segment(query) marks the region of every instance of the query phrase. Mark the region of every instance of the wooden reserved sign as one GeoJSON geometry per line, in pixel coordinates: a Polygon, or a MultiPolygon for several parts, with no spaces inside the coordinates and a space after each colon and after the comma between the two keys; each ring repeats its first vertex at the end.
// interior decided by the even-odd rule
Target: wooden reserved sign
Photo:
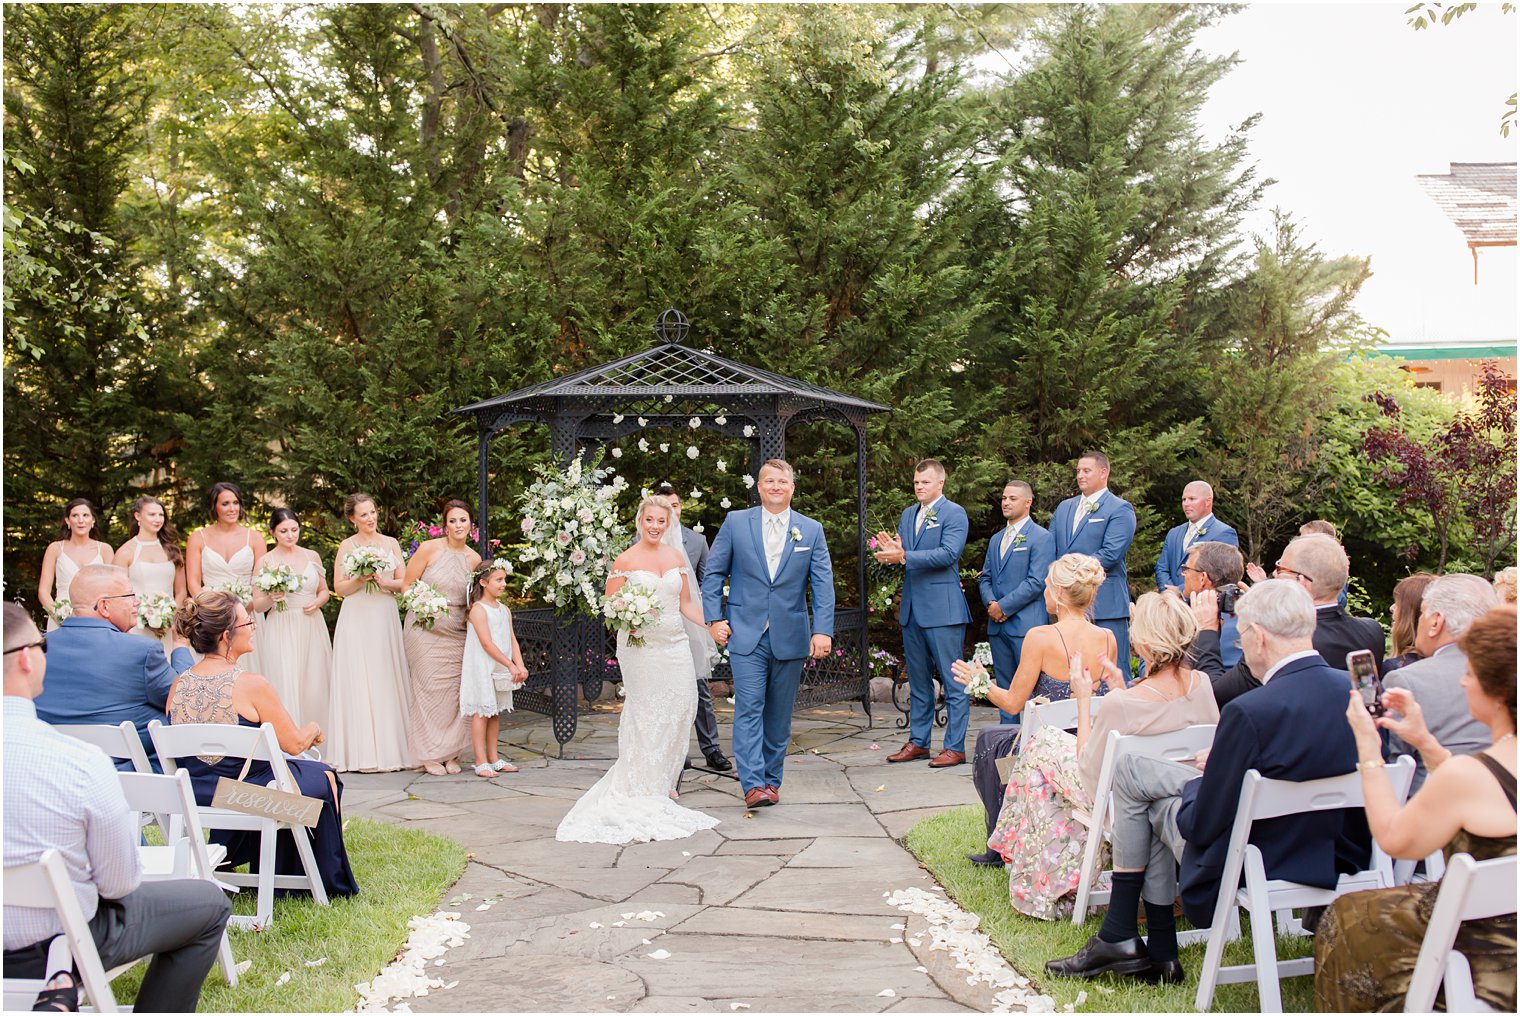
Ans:
{"type": "Polygon", "coordinates": [[[218,780],[212,806],[272,820],[277,822],[313,827],[318,823],[323,801],[298,794],[222,777],[218,780]]]}

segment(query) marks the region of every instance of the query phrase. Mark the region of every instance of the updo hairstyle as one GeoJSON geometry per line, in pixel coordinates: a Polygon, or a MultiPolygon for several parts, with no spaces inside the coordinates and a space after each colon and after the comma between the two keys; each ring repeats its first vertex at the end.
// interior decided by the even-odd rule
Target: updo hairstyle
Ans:
{"type": "Polygon", "coordinates": [[[443,506],[441,514],[441,518],[446,522],[450,512],[457,509],[462,510],[466,513],[467,518],[473,518],[470,505],[460,499],[454,498],[446,501],[443,506]]]}
{"type": "Polygon", "coordinates": [[[270,514],[269,535],[273,540],[275,529],[285,521],[294,521],[300,526],[300,520],[294,511],[288,508],[283,507],[274,509],[270,514]]]}
{"type": "Polygon", "coordinates": [[[354,492],[347,496],[344,502],[344,517],[352,521],[359,506],[366,502],[374,504],[378,507],[378,503],[372,495],[362,492],[354,492]]]}
{"type": "Polygon", "coordinates": [[[1057,559],[1049,569],[1047,581],[1054,590],[1058,601],[1066,606],[1085,611],[1090,607],[1106,577],[1106,573],[1097,559],[1085,554],[1069,553],[1057,559]]]}
{"type": "Polygon", "coordinates": [[[1130,625],[1130,639],[1137,650],[1142,649],[1151,662],[1151,672],[1181,664],[1197,635],[1198,627],[1192,612],[1174,591],[1147,592],[1138,599],[1130,625]]]}
{"type": "Polygon", "coordinates": [[[635,515],[635,526],[641,540],[644,536],[642,518],[647,508],[654,507],[662,509],[666,514],[668,523],[672,519],[673,508],[669,498],[662,495],[653,494],[643,498],[638,504],[635,515]]]}
{"type": "Polygon", "coordinates": [[[207,655],[217,651],[221,640],[237,623],[237,615],[241,600],[237,595],[223,590],[204,590],[175,609],[173,617],[173,626],[176,633],[184,637],[196,652],[207,655]]]}

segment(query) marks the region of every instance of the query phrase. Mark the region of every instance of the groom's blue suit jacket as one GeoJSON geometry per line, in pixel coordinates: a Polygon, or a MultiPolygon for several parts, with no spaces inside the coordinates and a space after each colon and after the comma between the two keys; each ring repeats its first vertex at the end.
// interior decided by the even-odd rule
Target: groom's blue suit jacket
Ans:
{"type": "Polygon", "coordinates": [[[833,635],[835,600],[831,564],[821,524],[792,509],[775,581],[771,581],[765,555],[761,521],[762,507],[729,512],[710,549],[702,585],[703,616],[709,623],[726,618],[732,629],[729,652],[745,656],[753,651],[769,625],[771,654],[777,660],[800,659],[808,656],[812,634],[833,635]],[[726,611],[723,600],[724,580],[730,584],[726,611]],[[811,619],[808,604],[809,585],[812,593],[811,619]]]}

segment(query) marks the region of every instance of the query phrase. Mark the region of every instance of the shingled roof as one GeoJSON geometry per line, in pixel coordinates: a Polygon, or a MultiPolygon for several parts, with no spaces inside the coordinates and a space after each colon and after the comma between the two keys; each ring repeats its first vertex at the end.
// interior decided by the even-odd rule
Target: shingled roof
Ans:
{"type": "Polygon", "coordinates": [[[1513,246],[1517,244],[1516,163],[1450,163],[1450,174],[1420,174],[1415,178],[1447,216],[1463,233],[1470,248],[1489,246],[1513,246]]]}

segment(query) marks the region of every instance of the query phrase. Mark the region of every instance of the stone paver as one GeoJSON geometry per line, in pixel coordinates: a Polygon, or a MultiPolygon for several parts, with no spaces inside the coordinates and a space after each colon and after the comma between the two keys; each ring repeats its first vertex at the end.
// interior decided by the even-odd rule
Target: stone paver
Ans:
{"type": "MultiPolygon", "coordinates": [[[[944,954],[913,947],[901,925],[917,931],[920,923],[886,904],[885,891],[933,883],[897,840],[921,818],[976,799],[968,766],[933,772],[923,763],[888,765],[884,759],[904,741],[891,708],[878,705],[875,727],[868,727],[859,705],[823,706],[797,715],[780,807],[745,810],[736,781],[692,772],[681,783],[681,803],[720,818],[721,825],[683,840],[622,846],[556,843],[553,832],[571,804],[605,772],[616,754],[617,706],[600,703],[582,716],[577,736],[558,759],[547,719],[519,711],[505,720],[502,751],[521,771],[490,782],[464,774],[346,774],[345,812],[454,837],[472,854],[464,874],[442,904],[472,926],[471,939],[448,953],[437,973],[455,986],[408,1002],[413,1011],[781,1012],[786,1011],[922,1012],[987,1011],[991,993],[968,985],[944,954]]],[[[974,709],[972,728],[997,721],[992,710],[974,709]]]]}

